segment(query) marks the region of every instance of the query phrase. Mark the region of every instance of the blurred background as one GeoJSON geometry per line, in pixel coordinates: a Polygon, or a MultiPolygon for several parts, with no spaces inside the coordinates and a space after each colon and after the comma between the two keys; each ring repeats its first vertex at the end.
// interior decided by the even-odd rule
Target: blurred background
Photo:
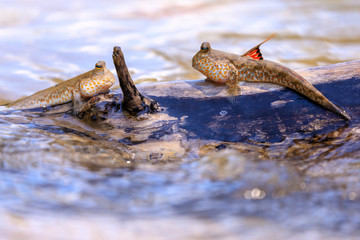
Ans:
{"type": "MultiPolygon", "coordinates": [[[[111,148],[90,137],[93,133],[75,134],[69,129],[50,127],[52,123],[40,118],[34,123],[32,114],[22,115],[1,112],[0,118],[0,239],[225,239],[295,239],[358,239],[360,226],[360,145],[360,126],[354,124],[325,135],[307,139],[297,133],[282,142],[271,145],[236,143],[240,151],[226,151],[203,157],[194,156],[165,164],[140,164],[135,170],[115,166],[123,159],[121,145],[111,148]],[[298,169],[277,162],[293,163],[298,169]]],[[[0,0],[0,102],[4,103],[43,89],[92,69],[97,61],[105,60],[108,68],[115,73],[111,55],[114,45],[122,47],[129,68],[137,84],[165,81],[199,79],[204,77],[191,67],[191,60],[203,41],[209,41],[213,48],[241,54],[276,32],[274,37],[261,47],[264,58],[278,62],[294,69],[304,68],[360,59],[360,0],[240,0],[176,0],[60,1],[0,0]]]]}
{"type": "Polygon", "coordinates": [[[265,58],[282,63],[291,68],[296,69],[329,64],[357,59],[360,51],[360,3],[356,0],[295,0],[291,1],[281,0],[268,1],[262,0],[221,1],[211,0],[155,0],[150,2],[145,0],[125,1],[73,1],[65,3],[61,1],[41,1],[15,0],[3,2],[0,11],[0,50],[2,54],[0,74],[0,92],[2,100],[12,100],[32,93],[92,69],[98,60],[106,60],[109,69],[114,70],[111,56],[113,46],[117,45],[123,48],[128,66],[137,82],[184,80],[202,78],[202,76],[191,68],[191,58],[199,49],[203,41],[209,41],[214,48],[240,54],[259,43],[275,32],[275,37],[261,47],[265,58]]]}

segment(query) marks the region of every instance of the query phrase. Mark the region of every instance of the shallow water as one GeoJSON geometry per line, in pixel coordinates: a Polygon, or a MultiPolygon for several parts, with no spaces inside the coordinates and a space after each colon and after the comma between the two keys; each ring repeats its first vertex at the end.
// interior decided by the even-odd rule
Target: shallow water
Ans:
{"type": "MultiPolygon", "coordinates": [[[[357,123],[318,135],[302,135],[298,133],[278,143],[271,144],[237,143],[233,150],[225,149],[215,153],[200,149],[203,154],[194,154],[191,149],[201,147],[199,143],[189,142],[175,150],[182,153],[173,155],[164,161],[157,161],[156,157],[136,152],[88,127],[56,127],[51,119],[44,120],[35,113],[3,112],[0,117],[0,147],[1,151],[0,170],[0,237],[10,239],[47,237],[54,239],[72,238],[115,239],[121,236],[127,239],[150,238],[159,239],[236,239],[240,236],[247,239],[355,239],[360,233],[360,185],[360,155],[359,147],[360,127],[357,123]]],[[[2,53],[0,73],[0,91],[3,103],[24,96],[91,69],[98,60],[105,60],[109,68],[114,71],[111,56],[113,45],[121,46],[134,79],[138,82],[165,81],[203,78],[191,66],[191,59],[203,41],[209,41],[214,48],[241,53],[265,39],[275,31],[276,36],[262,47],[263,56],[295,69],[358,59],[360,50],[360,4],[356,1],[231,1],[137,1],[78,1],[74,2],[14,1],[3,3],[0,12],[0,48],[2,53]]],[[[67,124],[69,116],[63,115],[55,120],[67,124]]]]}

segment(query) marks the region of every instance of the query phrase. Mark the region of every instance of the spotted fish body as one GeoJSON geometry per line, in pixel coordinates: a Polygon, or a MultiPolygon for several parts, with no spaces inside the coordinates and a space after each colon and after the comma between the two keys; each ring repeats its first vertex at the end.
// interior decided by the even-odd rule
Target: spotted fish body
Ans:
{"type": "Polygon", "coordinates": [[[208,80],[216,83],[229,85],[231,92],[236,94],[239,87],[238,83],[242,81],[264,83],[272,83],[287,87],[305,96],[329,110],[338,114],[348,121],[352,118],[345,111],[331,102],[310,83],[294,71],[277,63],[263,59],[259,47],[265,42],[273,36],[253,48],[241,56],[213,49],[211,47],[209,43],[205,42],[201,45],[200,51],[196,53],[192,60],[192,66],[206,76],[208,80]]]}
{"type": "Polygon", "coordinates": [[[79,98],[88,98],[101,93],[108,91],[111,86],[115,83],[115,78],[113,74],[107,69],[104,61],[100,61],[96,63],[95,68],[94,69],[78,76],[58,84],[54,86],[38,92],[30,96],[23,98],[12,103],[7,106],[12,107],[18,109],[27,109],[32,108],[52,106],[72,101],[79,98]]]}

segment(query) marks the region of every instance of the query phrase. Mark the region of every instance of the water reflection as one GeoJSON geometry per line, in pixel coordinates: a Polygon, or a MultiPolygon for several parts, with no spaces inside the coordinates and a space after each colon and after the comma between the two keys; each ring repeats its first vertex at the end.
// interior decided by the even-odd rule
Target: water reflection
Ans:
{"type": "MultiPolygon", "coordinates": [[[[75,212],[80,216],[100,213],[110,217],[105,224],[113,224],[127,216],[130,223],[140,216],[150,217],[164,223],[175,217],[180,221],[191,222],[199,226],[204,226],[202,219],[216,219],[217,224],[227,221],[241,228],[236,222],[245,221],[256,216],[256,220],[249,225],[253,229],[259,229],[258,224],[268,218],[272,221],[263,223],[267,227],[278,225],[285,226],[294,235],[298,226],[306,229],[325,228],[327,233],[331,232],[340,225],[337,219],[353,216],[353,205],[347,203],[344,209],[344,201],[349,200],[354,203],[358,203],[360,193],[358,144],[359,132],[357,125],[303,139],[297,134],[280,143],[252,145],[241,143],[207,144],[191,141],[186,148],[186,140],[182,142],[183,147],[194,152],[187,152],[171,163],[152,162],[151,159],[137,159],[133,164],[129,159],[138,153],[120,144],[115,144],[109,139],[94,138],[94,133],[84,134],[68,131],[55,131],[51,128],[40,128],[33,124],[35,114],[22,116],[12,115],[2,116],[1,133],[1,164],[0,191],[3,197],[0,201],[1,208],[9,210],[14,214],[27,213],[26,222],[41,221],[37,223],[45,227],[43,219],[31,216],[44,212],[61,212],[62,218],[75,212]],[[315,211],[319,219],[328,219],[325,227],[313,217],[315,211]],[[200,148],[200,157],[194,155],[196,147],[200,148]],[[318,204],[322,205],[322,210],[318,213],[318,204]]],[[[351,221],[346,223],[351,226],[350,232],[354,233],[359,220],[354,216],[351,221]]],[[[4,220],[6,228],[13,229],[14,225],[4,220]]],[[[211,228],[206,230],[204,236],[212,232],[211,228]]],[[[237,235],[238,231],[233,230],[230,235],[237,235]]],[[[132,231],[130,227],[124,231],[132,231]]]]}

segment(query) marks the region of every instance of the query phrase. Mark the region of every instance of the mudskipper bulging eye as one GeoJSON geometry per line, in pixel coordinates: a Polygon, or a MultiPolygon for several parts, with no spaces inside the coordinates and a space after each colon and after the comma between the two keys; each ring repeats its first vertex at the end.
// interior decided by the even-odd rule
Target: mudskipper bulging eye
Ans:
{"type": "Polygon", "coordinates": [[[207,42],[203,42],[205,43],[202,43],[201,48],[202,51],[206,51],[209,50],[210,46],[211,45],[207,42]]]}
{"type": "Polygon", "coordinates": [[[105,67],[105,62],[103,61],[99,61],[95,64],[95,68],[100,70],[101,69],[105,67]]]}

